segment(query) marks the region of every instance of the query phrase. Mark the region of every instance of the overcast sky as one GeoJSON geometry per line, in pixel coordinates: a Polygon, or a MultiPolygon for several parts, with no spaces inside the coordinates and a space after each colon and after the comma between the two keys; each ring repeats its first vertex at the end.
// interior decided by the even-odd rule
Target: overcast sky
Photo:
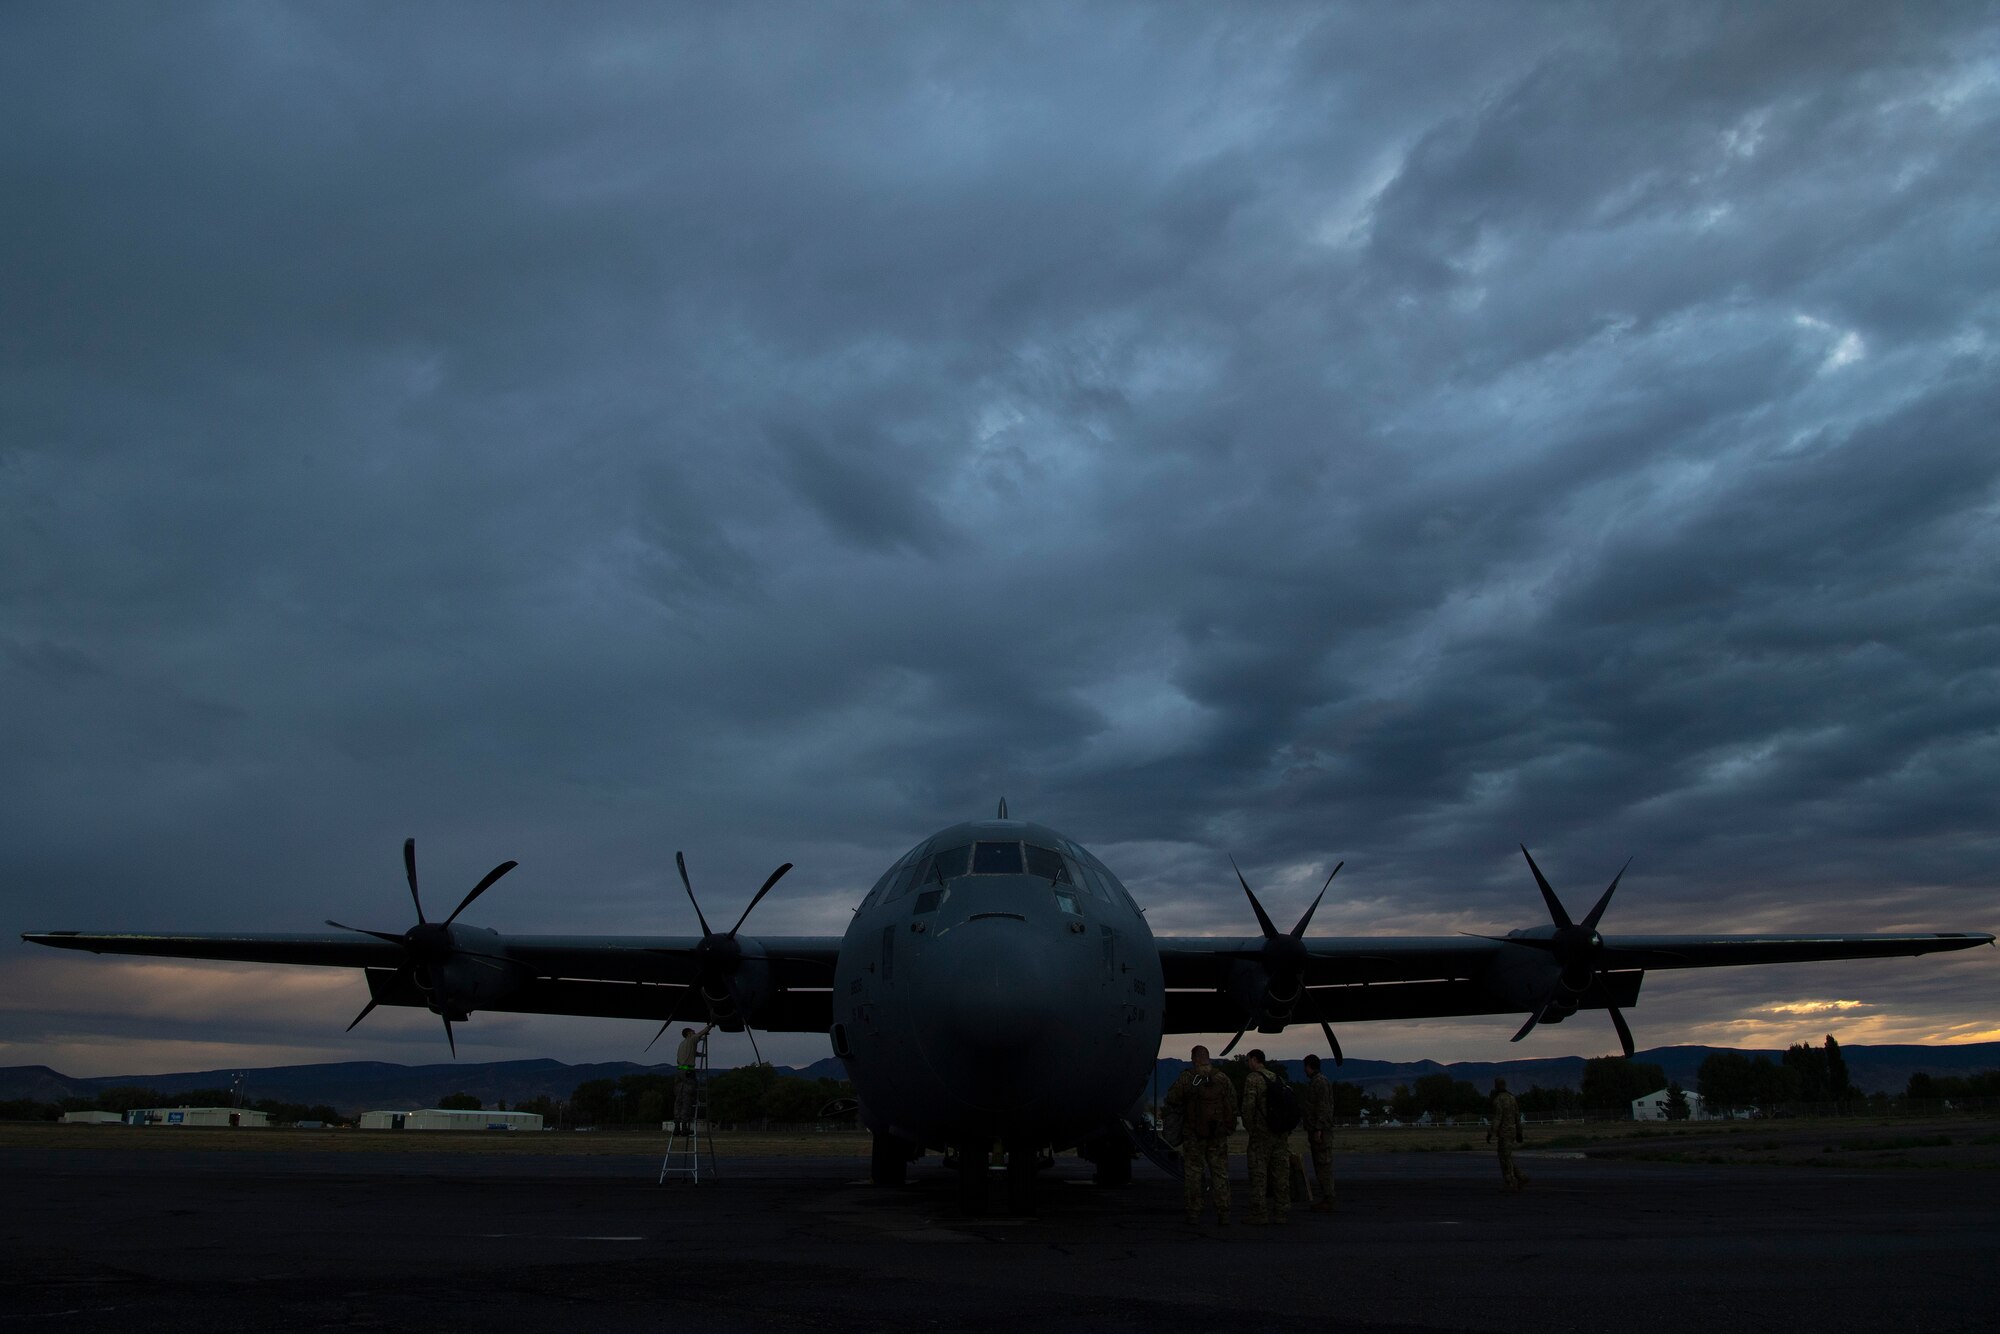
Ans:
{"type": "MultiPolygon", "coordinates": [[[[711,917],[732,918],[772,865],[797,862],[752,928],[835,934],[879,871],[933,829],[1009,806],[1087,843],[1128,881],[1159,933],[1254,932],[1225,858],[1233,853],[1286,926],[1342,858],[1318,933],[1497,931],[1545,920],[1519,841],[1580,912],[1631,855],[1607,931],[2000,930],[2000,24],[1984,4],[1535,5],[6,6],[0,29],[0,1060],[90,1075],[337,1059],[444,1060],[434,1016],[383,1011],[343,1037],[366,992],[358,973],[100,960],[22,946],[23,929],[315,930],[324,916],[397,931],[410,923],[398,844],[414,834],[431,897],[446,908],[495,861],[523,863],[472,915],[504,931],[693,931],[671,860],[684,847],[711,917]]],[[[1940,958],[1650,976],[1632,1020],[1640,1044],[2000,1039],[2000,950],[1940,958]]],[[[1600,1014],[1507,1043],[1517,1018],[1353,1028],[1347,1053],[1385,1059],[1604,1054],[1617,1040],[1600,1014]]],[[[460,1029],[462,1058],[636,1059],[652,1025],[482,1015],[460,1029]]],[[[823,1037],[766,1042],[780,1060],[825,1056],[823,1037]]]]}

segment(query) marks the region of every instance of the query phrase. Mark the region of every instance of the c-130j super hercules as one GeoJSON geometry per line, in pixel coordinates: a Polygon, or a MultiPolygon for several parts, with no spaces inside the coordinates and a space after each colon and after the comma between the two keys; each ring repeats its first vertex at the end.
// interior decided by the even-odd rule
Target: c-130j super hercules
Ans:
{"type": "Polygon", "coordinates": [[[1083,846],[1040,824],[1008,819],[1004,800],[997,819],[953,825],[916,845],[879,878],[842,937],[744,936],[743,921],[791,865],[776,870],[728,932],[713,932],[695,904],[702,936],[507,936],[457,920],[514,862],[495,867],[442,922],[426,919],[418,892],[413,839],[403,850],[418,923],[400,934],[340,926],[337,935],[28,933],[30,942],[90,952],[362,968],[375,1006],[427,1007],[450,1026],[479,1010],[715,1023],[726,1031],[827,1032],[857,1091],[862,1121],[873,1133],[872,1180],[895,1185],[923,1149],[956,1151],[963,1204],[984,1207],[990,1145],[1006,1146],[1009,1206],[1029,1210],[1043,1151],[1077,1148],[1107,1183],[1129,1179],[1138,1104],[1165,1033],[1281,1032],[1290,1024],[1320,1025],[1338,1062],[1333,1023],[1525,1012],[1516,1040],[1585,1009],[1607,1010],[1628,1056],[1634,1044],[1621,1010],[1635,1004],[1645,970],[1917,955],[1993,943],[1992,935],[1964,933],[1780,936],[1653,935],[1604,938],[1597,929],[1619,880],[1576,922],[1529,857],[1552,922],[1499,936],[1307,938],[1305,932],[1327,886],[1289,932],[1279,930],[1239,873],[1260,937],[1156,937],[1119,879],[1083,846]]]}

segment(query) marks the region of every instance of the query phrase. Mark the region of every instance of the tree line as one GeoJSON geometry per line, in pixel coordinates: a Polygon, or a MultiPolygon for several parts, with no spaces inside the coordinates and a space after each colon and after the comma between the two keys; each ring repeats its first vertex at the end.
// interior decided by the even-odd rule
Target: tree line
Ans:
{"type": "MultiPolygon", "coordinates": [[[[705,1085],[709,1120],[726,1124],[776,1123],[791,1124],[817,1121],[828,1115],[844,1114],[834,1105],[854,1097],[853,1084],[844,1080],[781,1075],[770,1063],[759,1063],[710,1074],[705,1085]]],[[[648,1073],[585,1081],[576,1088],[566,1110],[552,1106],[543,1114],[554,1124],[552,1113],[561,1109],[564,1120],[573,1125],[656,1125],[672,1117],[675,1075],[648,1073]]],[[[520,1110],[543,1110],[525,1101],[520,1110]]]]}

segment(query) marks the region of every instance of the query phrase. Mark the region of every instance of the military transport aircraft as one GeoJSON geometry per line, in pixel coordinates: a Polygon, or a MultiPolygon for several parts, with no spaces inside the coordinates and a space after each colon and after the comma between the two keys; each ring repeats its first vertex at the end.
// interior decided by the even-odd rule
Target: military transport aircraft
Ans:
{"type": "MultiPolygon", "coordinates": [[[[714,1023],[726,1031],[827,1032],[857,1091],[863,1123],[873,1132],[872,1179],[894,1185],[924,1148],[955,1154],[964,1206],[984,1207],[990,1146],[1005,1146],[1009,1205],[1027,1210],[1044,1150],[1077,1148],[1109,1183],[1129,1177],[1137,1107],[1165,1033],[1281,1032],[1290,1024],[1320,1025],[1338,1061],[1333,1023],[1524,1012],[1515,1040],[1583,1010],[1606,1009],[1628,1056],[1634,1044],[1622,1010],[1635,1004],[1645,970],[1914,955],[1993,943],[1992,935],[1964,933],[1785,936],[1658,935],[1605,937],[1598,929],[1619,878],[1577,922],[1522,847],[1552,921],[1499,936],[1320,938],[1305,935],[1327,885],[1289,931],[1280,930],[1237,871],[1261,935],[1246,938],[1156,937],[1121,881],[1082,845],[1041,824],[1009,819],[1004,800],[995,819],[950,826],[909,849],[865,894],[842,938],[743,935],[745,920],[791,865],[779,866],[727,932],[715,932],[694,902],[702,936],[507,936],[457,919],[516,862],[496,866],[443,921],[427,919],[418,890],[413,839],[403,849],[417,923],[399,934],[340,925],[336,934],[184,935],[54,932],[23,935],[32,943],[91,952],[363,968],[371,997],[354,1024],[379,1005],[424,1007],[441,1016],[455,1054],[452,1024],[481,1010],[714,1023]]],[[[683,858],[679,876],[695,901],[683,858]]]]}

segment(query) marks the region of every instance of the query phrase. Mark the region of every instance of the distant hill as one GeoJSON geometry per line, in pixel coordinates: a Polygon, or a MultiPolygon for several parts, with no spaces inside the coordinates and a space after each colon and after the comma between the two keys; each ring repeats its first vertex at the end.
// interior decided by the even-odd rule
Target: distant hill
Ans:
{"type": "MultiPolygon", "coordinates": [[[[451,1093],[470,1093],[489,1107],[502,1100],[512,1105],[541,1095],[566,1100],[581,1082],[629,1074],[671,1074],[672,1065],[613,1062],[571,1065],[549,1059],[490,1063],[442,1063],[413,1067],[373,1061],[242,1069],[246,1098],[329,1105],[349,1113],[372,1109],[431,1106],[451,1093]]],[[[1505,1076],[1513,1087],[1579,1088],[1585,1058],[1560,1057],[1494,1062],[1390,1062],[1353,1059],[1325,1073],[1381,1096],[1424,1075],[1442,1073],[1485,1089],[1495,1076],[1505,1076]]],[[[1896,1045],[1842,1047],[1852,1081],[1864,1092],[1901,1092],[1913,1072],[1951,1076],[2000,1067],[2000,1042],[1946,1046],[1896,1045]]],[[[169,1095],[200,1088],[229,1087],[237,1069],[72,1078],[44,1066],[0,1067],[0,1100],[90,1098],[106,1088],[138,1085],[169,1095]]],[[[1677,1046],[1640,1051],[1635,1059],[1663,1066],[1669,1078],[1692,1086],[1701,1061],[1721,1047],[1677,1046]]],[[[800,1069],[779,1066],[780,1074],[814,1078],[844,1078],[842,1063],[830,1056],[800,1069]]],[[[1163,1058],[1156,1065],[1159,1087],[1164,1090],[1186,1065],[1181,1059],[1163,1058]]],[[[1746,1050],[1744,1054],[1781,1057],[1782,1050],[1746,1050]]],[[[1285,1062],[1296,1077],[1298,1062],[1285,1062]]]]}
{"type": "MultiPolygon", "coordinates": [[[[1492,1062],[1391,1062],[1350,1059],[1337,1069],[1329,1062],[1322,1071],[1330,1078],[1359,1085],[1367,1092],[1382,1096],[1425,1075],[1442,1073],[1486,1089],[1495,1077],[1503,1077],[1517,1090],[1531,1087],[1580,1089],[1586,1058],[1560,1057],[1492,1062]]],[[[1864,1093],[1902,1091],[1915,1071],[1947,1076],[2000,1068],[2000,1043],[1927,1046],[1923,1045],[1841,1046],[1851,1082],[1864,1093]]],[[[1701,1062],[1719,1050],[1740,1050],[1749,1057],[1766,1056],[1777,1062],[1784,1049],[1733,1049],[1708,1046],[1671,1046],[1637,1051],[1634,1060],[1661,1066],[1669,1079],[1693,1088],[1701,1062]]],[[[1162,1058],[1157,1070],[1162,1089],[1186,1066],[1186,1061],[1162,1058]]],[[[1297,1078],[1298,1061],[1283,1062],[1297,1078]]]]}
{"type": "MultiPolygon", "coordinates": [[[[43,1066],[0,1068],[0,1099],[30,1098],[47,1103],[70,1097],[89,1098],[108,1088],[142,1086],[167,1095],[198,1089],[226,1087],[241,1072],[245,1097],[311,1105],[326,1104],[345,1112],[432,1106],[448,1094],[469,1093],[489,1107],[504,1099],[510,1106],[539,1095],[566,1100],[583,1081],[637,1074],[672,1074],[674,1066],[616,1062],[571,1065],[550,1059],[488,1063],[443,1063],[415,1066],[376,1062],[350,1062],[276,1067],[72,1078],[43,1066]]],[[[800,1071],[780,1066],[780,1073],[844,1077],[836,1060],[829,1058],[800,1071]]]]}

